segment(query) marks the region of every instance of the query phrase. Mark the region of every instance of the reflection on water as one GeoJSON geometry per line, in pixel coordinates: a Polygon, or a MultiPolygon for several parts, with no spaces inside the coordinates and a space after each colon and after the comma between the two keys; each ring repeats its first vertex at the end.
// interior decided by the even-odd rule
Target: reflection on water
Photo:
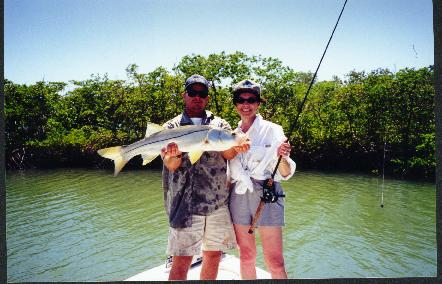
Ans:
{"type": "MultiPolygon", "coordinates": [[[[108,171],[75,170],[7,172],[6,188],[7,266],[8,282],[45,281],[100,281],[123,280],[146,269],[163,263],[167,243],[168,223],[164,209],[160,171],[126,171],[115,177],[108,171]]],[[[384,208],[380,208],[381,181],[377,178],[363,176],[301,172],[283,184],[286,194],[286,226],[284,230],[284,252],[289,278],[382,277],[436,276],[435,184],[385,180],[384,191],[384,208]]],[[[259,247],[258,266],[265,267],[262,256],[262,251],[259,247]]],[[[238,255],[235,251],[229,252],[238,255]]]]}

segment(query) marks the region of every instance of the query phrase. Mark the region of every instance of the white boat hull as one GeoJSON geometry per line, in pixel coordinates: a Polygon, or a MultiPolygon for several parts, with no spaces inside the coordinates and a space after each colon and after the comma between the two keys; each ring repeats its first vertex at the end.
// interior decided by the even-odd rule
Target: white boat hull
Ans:
{"type": "MultiPolygon", "coordinates": [[[[222,259],[219,266],[218,275],[217,280],[239,280],[241,279],[239,270],[240,266],[240,260],[236,256],[225,254],[222,259]]],[[[170,268],[163,264],[159,266],[147,270],[133,276],[124,281],[164,281],[168,279],[170,268]]],[[[201,264],[195,265],[189,269],[187,280],[199,280],[200,278],[201,264]]],[[[270,274],[266,271],[256,266],[257,278],[260,279],[271,279],[270,274]]]]}

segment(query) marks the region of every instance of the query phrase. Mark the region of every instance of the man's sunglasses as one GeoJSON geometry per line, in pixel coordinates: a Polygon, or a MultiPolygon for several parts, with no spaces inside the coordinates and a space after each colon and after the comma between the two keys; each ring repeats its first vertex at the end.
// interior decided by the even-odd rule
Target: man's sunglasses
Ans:
{"type": "Polygon", "coordinates": [[[191,98],[198,96],[201,98],[206,98],[208,95],[208,90],[206,89],[201,91],[197,91],[192,89],[190,89],[186,90],[186,91],[189,97],[193,97],[191,98]]]}
{"type": "Polygon", "coordinates": [[[250,97],[246,99],[239,97],[240,98],[236,98],[234,103],[245,104],[243,103],[248,102],[250,104],[256,103],[260,100],[255,97],[250,97]]]}

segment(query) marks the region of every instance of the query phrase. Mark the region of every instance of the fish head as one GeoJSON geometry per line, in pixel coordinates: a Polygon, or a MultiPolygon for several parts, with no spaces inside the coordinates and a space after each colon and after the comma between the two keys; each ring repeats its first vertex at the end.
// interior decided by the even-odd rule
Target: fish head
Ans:
{"type": "Polygon", "coordinates": [[[232,134],[235,138],[235,145],[232,146],[240,146],[246,144],[251,144],[251,140],[249,139],[248,135],[242,132],[235,130],[236,131],[232,131],[232,134]]]}
{"type": "Polygon", "coordinates": [[[212,151],[223,151],[229,149],[234,146],[242,145],[249,142],[247,135],[233,131],[218,128],[210,129],[207,135],[206,147],[212,151]]]}

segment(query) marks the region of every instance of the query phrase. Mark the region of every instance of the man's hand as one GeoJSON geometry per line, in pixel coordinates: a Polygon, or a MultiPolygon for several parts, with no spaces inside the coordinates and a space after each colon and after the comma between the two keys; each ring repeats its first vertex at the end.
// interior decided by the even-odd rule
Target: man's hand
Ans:
{"type": "Polygon", "coordinates": [[[167,146],[162,148],[161,151],[161,155],[163,158],[177,157],[182,155],[182,153],[183,152],[179,151],[178,145],[174,142],[172,142],[167,145],[167,146]]]}
{"type": "Polygon", "coordinates": [[[167,145],[167,146],[162,148],[161,151],[161,155],[163,159],[163,162],[167,169],[172,172],[176,170],[181,164],[182,161],[181,156],[182,158],[182,153],[179,149],[177,144],[173,142],[172,142],[167,145]]]}

